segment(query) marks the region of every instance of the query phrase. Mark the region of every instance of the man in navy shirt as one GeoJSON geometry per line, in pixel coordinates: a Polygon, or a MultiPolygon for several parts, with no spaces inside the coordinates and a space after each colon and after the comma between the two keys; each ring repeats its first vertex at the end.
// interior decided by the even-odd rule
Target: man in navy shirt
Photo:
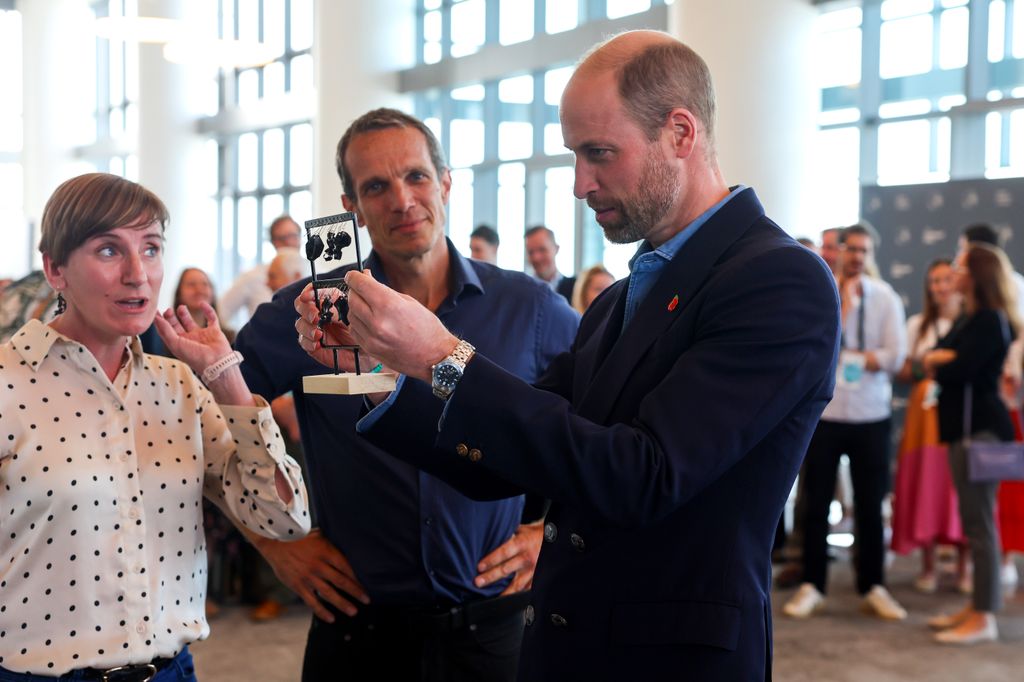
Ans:
{"type": "MultiPolygon", "coordinates": [[[[388,455],[355,434],[355,423],[365,412],[364,397],[303,394],[301,377],[325,371],[296,344],[294,301],[309,279],[282,289],[239,333],[236,345],[245,357],[242,369],[253,390],[270,399],[292,390],[294,394],[319,527],[308,539],[292,543],[254,542],[281,578],[315,610],[304,662],[303,679],[514,680],[526,601],[518,593],[529,587],[541,538],[540,524],[541,510],[524,508],[523,496],[484,502],[472,501],[442,481],[388,455]]],[[[374,249],[364,265],[376,279],[432,309],[453,333],[464,336],[511,372],[530,382],[572,342],[579,318],[556,293],[529,277],[463,258],[443,235],[451,180],[436,138],[421,122],[396,110],[380,109],[366,114],[352,124],[338,144],[337,164],[343,187],[342,202],[368,231],[374,249]]],[[[340,278],[351,265],[329,275],[340,278]]]]}

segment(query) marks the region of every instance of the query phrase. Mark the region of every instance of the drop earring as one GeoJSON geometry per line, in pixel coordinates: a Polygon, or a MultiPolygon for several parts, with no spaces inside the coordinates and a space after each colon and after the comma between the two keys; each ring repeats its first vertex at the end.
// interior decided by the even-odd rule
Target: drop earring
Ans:
{"type": "Polygon", "coordinates": [[[56,316],[66,312],[67,306],[66,300],[63,296],[61,292],[58,292],[56,297],[57,305],[54,314],[56,316]]]}

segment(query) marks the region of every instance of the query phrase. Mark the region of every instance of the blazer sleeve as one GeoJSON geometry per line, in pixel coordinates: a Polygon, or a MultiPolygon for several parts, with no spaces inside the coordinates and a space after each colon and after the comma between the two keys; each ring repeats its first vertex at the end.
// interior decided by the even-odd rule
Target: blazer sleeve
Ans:
{"type": "MultiPolygon", "coordinates": [[[[759,255],[704,285],[707,293],[692,344],[681,349],[668,374],[651,383],[631,422],[603,425],[577,415],[562,391],[545,391],[521,382],[481,355],[473,358],[450,401],[431,459],[461,468],[463,482],[472,486],[471,471],[483,487],[499,480],[572,506],[614,525],[633,526],[654,522],[679,508],[739,462],[802,403],[830,393],[836,357],[839,325],[838,298],[833,280],[820,264],[793,249],[778,249],[759,255]],[[479,450],[474,462],[461,446],[479,450]]],[[[373,441],[385,425],[379,422],[367,435],[373,441]]]]}
{"type": "Polygon", "coordinates": [[[998,313],[990,310],[977,311],[974,317],[952,342],[951,348],[956,351],[956,359],[939,367],[935,371],[935,380],[942,386],[960,386],[976,380],[995,355],[1006,353],[1007,341],[1004,337],[1003,323],[998,313]]]}

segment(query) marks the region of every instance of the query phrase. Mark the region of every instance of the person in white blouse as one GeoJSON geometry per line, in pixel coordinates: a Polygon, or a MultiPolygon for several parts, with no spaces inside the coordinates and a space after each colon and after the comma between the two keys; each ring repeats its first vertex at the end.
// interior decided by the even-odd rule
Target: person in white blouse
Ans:
{"type": "Polygon", "coordinates": [[[891,547],[896,553],[905,554],[921,548],[922,569],[914,584],[917,591],[934,594],[939,584],[939,574],[935,569],[935,546],[939,544],[956,545],[959,551],[958,586],[961,591],[971,591],[971,580],[967,570],[967,553],[945,444],[940,442],[937,404],[939,389],[935,381],[924,374],[923,359],[953,327],[954,322],[962,313],[962,298],[955,288],[953,268],[949,259],[940,258],[933,261],[926,272],[923,311],[910,317],[907,322],[908,355],[896,380],[910,385],[898,457],[893,502],[891,547]]]}
{"type": "Polygon", "coordinates": [[[0,681],[81,680],[188,682],[196,679],[187,644],[209,635],[204,613],[206,562],[200,500],[205,494],[249,530],[278,539],[298,538],[308,533],[307,495],[299,468],[286,454],[266,401],[249,392],[231,348],[216,323],[198,329],[184,307],[157,315],[167,210],[161,200],[140,185],[109,174],[93,173],[68,180],[55,190],[43,212],[40,248],[47,278],[60,297],[59,314],[51,322],[30,321],[0,348],[0,380],[7,386],[0,400],[0,530],[0,681]],[[164,344],[182,361],[144,354],[137,338],[155,320],[164,344]]]}

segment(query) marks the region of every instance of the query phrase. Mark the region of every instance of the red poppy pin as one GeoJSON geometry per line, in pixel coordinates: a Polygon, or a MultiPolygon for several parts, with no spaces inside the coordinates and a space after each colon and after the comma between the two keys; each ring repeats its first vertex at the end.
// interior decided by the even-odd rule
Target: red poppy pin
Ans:
{"type": "Polygon", "coordinates": [[[667,310],[670,312],[674,311],[677,307],[679,303],[679,296],[675,294],[669,303],[668,302],[667,310]]]}

